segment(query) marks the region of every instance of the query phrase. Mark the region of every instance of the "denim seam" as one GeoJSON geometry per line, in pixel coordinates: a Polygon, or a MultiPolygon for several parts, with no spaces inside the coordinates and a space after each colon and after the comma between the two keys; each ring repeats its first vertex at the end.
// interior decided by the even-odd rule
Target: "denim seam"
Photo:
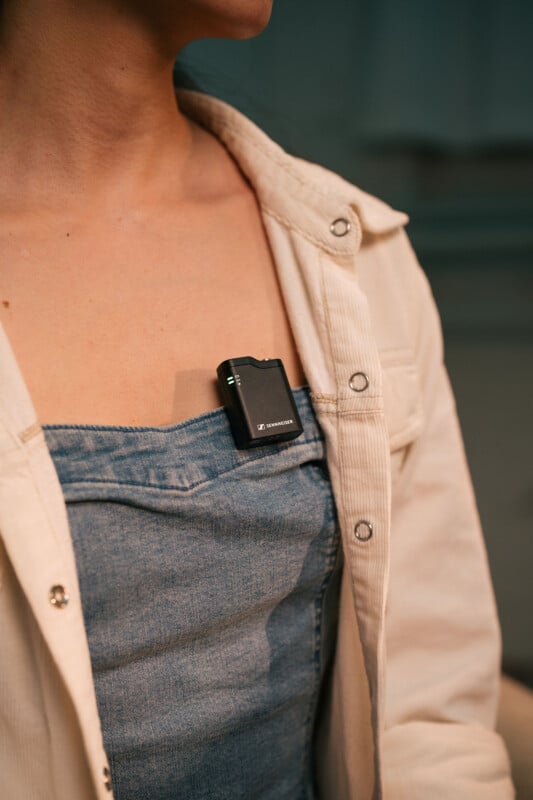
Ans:
{"type": "Polygon", "coordinates": [[[104,478],[77,480],[74,481],[64,480],[60,481],[64,486],[69,485],[107,485],[141,487],[144,489],[163,490],[182,492],[187,492],[193,489],[207,484],[214,480],[246,467],[251,464],[276,456],[281,452],[285,452],[290,448],[295,449],[318,443],[322,443],[324,439],[317,437],[302,442],[290,444],[274,453],[264,454],[260,454],[256,457],[251,457],[241,464],[237,464],[210,477],[199,481],[182,486],[170,484],[152,484],[145,482],[123,481],[112,479],[102,479],[104,478]]]}
{"type": "Polygon", "coordinates": [[[175,433],[177,430],[186,428],[207,420],[216,416],[221,416],[224,411],[224,407],[220,407],[204,413],[189,420],[185,420],[165,426],[132,426],[80,423],[57,423],[43,424],[41,427],[45,430],[54,430],[61,429],[63,430],[115,432],[119,433],[124,432],[131,432],[135,433],[152,432],[164,434],[171,433],[175,433]]]}

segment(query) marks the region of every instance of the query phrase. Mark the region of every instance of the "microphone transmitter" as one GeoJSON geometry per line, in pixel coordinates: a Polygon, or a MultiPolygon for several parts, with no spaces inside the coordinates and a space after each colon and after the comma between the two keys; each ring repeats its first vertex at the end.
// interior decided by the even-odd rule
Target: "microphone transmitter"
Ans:
{"type": "Polygon", "coordinates": [[[282,361],[278,359],[270,359],[258,360],[250,356],[225,360],[217,367],[217,374],[221,393],[237,449],[244,449],[291,440],[302,434],[303,428],[282,361]]]}

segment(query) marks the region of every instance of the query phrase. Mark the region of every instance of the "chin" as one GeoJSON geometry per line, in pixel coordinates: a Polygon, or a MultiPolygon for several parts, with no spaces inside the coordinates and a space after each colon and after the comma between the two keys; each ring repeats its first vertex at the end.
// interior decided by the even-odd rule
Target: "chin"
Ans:
{"type": "MultiPolygon", "coordinates": [[[[242,7],[242,13],[240,17],[240,32],[235,34],[235,38],[250,38],[259,34],[265,29],[269,22],[272,10],[272,0],[248,0],[248,2],[236,4],[242,7]]],[[[228,6],[232,4],[228,3],[228,6]]]]}
{"type": "Polygon", "coordinates": [[[267,25],[271,16],[273,0],[185,0],[185,5],[199,27],[203,27],[203,35],[207,37],[218,37],[238,39],[244,39],[251,38],[261,33],[267,25]]]}

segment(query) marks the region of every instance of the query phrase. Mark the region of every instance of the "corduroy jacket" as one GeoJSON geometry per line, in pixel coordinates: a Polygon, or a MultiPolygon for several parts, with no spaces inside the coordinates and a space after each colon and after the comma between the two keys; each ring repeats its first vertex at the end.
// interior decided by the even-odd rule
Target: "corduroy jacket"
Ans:
{"type": "MultiPolygon", "coordinates": [[[[430,288],[405,234],[406,216],[323,168],[288,155],[240,112],[208,96],[180,89],[177,96],[182,110],[217,135],[234,157],[256,193],[291,326],[316,413],[326,439],[327,458],[342,536],[344,566],[334,670],[319,715],[315,755],[318,795],[323,800],[504,800],[514,797],[506,749],[494,730],[500,665],[500,635],[488,564],[452,393],[444,364],[440,323],[430,288]]],[[[110,800],[113,794],[97,709],[74,556],[62,490],[25,382],[4,331],[0,331],[0,800],[110,800]]]]}

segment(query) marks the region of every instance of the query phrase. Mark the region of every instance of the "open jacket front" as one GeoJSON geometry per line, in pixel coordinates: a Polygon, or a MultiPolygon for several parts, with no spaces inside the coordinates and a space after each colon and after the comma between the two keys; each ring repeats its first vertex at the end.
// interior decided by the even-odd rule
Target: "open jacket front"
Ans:
{"type": "MultiPolygon", "coordinates": [[[[335,663],[328,695],[321,714],[315,755],[320,797],[329,800],[505,800],[514,797],[505,748],[494,730],[499,676],[500,638],[491,582],[453,398],[445,370],[440,325],[432,295],[403,230],[407,217],[322,168],[287,155],[241,113],[214,98],[179,90],[180,107],[222,140],[256,191],[287,311],[319,423],[326,437],[327,457],[341,530],[345,562],[335,663]],[[368,376],[367,389],[352,380],[356,372],[368,376]]],[[[4,331],[0,328],[0,794],[3,800],[90,800],[112,797],[94,690],[74,557],[61,487],[30,397],[4,331]],[[69,605],[50,603],[51,587],[65,587],[69,605]]]]}

